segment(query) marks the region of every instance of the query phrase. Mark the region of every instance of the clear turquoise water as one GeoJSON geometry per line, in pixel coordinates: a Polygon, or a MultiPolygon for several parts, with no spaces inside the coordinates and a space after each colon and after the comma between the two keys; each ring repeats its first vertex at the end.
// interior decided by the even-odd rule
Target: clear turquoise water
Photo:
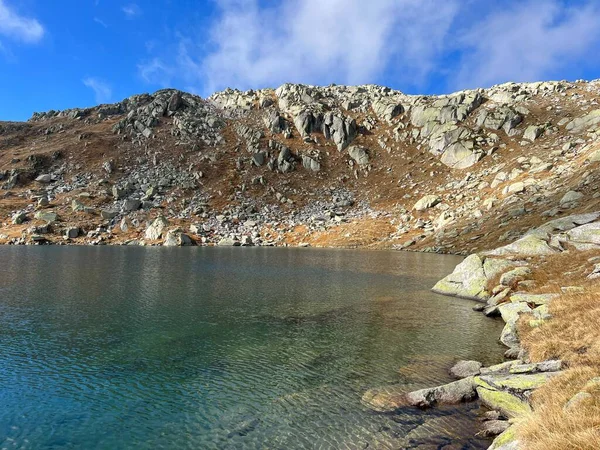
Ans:
{"type": "MultiPolygon", "coordinates": [[[[53,449],[196,449],[397,448],[402,437],[428,419],[453,412],[456,417],[473,418],[471,407],[423,412],[407,408],[395,414],[376,414],[361,404],[361,395],[369,388],[400,383],[409,386],[449,381],[445,371],[454,359],[471,358],[497,363],[502,350],[496,342],[502,325],[471,311],[472,302],[433,295],[428,289],[461,260],[454,257],[411,253],[292,249],[225,248],[3,247],[0,253],[0,448],[53,449]]],[[[465,448],[480,448],[485,444],[466,435],[459,444],[465,448]]],[[[454,442],[440,434],[432,437],[435,442],[454,442]]],[[[471,422],[464,420],[467,434],[471,422]]]]}

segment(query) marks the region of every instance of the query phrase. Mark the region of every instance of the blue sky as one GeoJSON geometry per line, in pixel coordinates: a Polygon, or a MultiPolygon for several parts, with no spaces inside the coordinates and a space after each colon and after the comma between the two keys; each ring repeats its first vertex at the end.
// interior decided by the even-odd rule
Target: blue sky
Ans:
{"type": "Polygon", "coordinates": [[[545,79],[600,79],[600,0],[368,0],[134,0],[0,0],[0,120],[26,120],[35,111],[85,106],[118,101],[133,94],[173,87],[205,95],[226,87],[249,88],[276,87],[285,82],[317,84],[382,84],[410,93],[443,93],[466,88],[484,87],[507,81],[533,81],[545,79]]]}

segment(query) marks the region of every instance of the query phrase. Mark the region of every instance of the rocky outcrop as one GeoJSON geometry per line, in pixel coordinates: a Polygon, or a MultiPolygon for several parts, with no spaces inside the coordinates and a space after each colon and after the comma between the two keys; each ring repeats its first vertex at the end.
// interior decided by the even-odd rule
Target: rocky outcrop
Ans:
{"type": "Polygon", "coordinates": [[[436,284],[432,289],[433,291],[441,294],[455,296],[483,301],[488,299],[490,295],[488,284],[493,278],[510,269],[516,266],[514,262],[500,259],[481,257],[478,255],[471,255],[455,268],[454,272],[436,284]]]}

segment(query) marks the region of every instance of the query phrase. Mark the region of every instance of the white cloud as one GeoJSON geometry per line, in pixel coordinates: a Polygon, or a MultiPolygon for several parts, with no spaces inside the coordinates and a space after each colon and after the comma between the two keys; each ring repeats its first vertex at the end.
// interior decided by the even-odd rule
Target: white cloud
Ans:
{"type": "Polygon", "coordinates": [[[105,28],[108,28],[108,26],[104,21],[97,17],[94,17],[93,20],[100,25],[105,28]]]}
{"type": "Polygon", "coordinates": [[[465,54],[462,60],[461,69],[456,76],[455,83],[457,87],[476,87],[511,81],[536,81],[561,75],[560,70],[571,68],[595,56],[593,49],[600,44],[600,5],[594,0],[581,3],[576,7],[569,7],[556,0],[531,0],[514,4],[513,7],[491,14],[463,35],[458,44],[464,48],[465,54]]]}
{"type": "Polygon", "coordinates": [[[28,43],[35,43],[41,40],[45,32],[44,27],[35,19],[22,16],[8,6],[5,0],[0,0],[0,33],[10,38],[28,43]]]}
{"type": "Polygon", "coordinates": [[[131,19],[135,17],[140,15],[142,11],[138,4],[133,3],[122,7],[122,11],[126,16],[127,18],[131,19]]]}
{"type": "Polygon", "coordinates": [[[94,91],[95,95],[95,99],[97,103],[106,103],[112,100],[112,89],[110,85],[104,81],[100,79],[93,77],[88,77],[82,80],[83,84],[94,91]]]}
{"type": "Polygon", "coordinates": [[[412,90],[432,86],[439,91],[458,88],[486,86],[507,81],[530,81],[551,78],[566,78],[565,73],[574,74],[585,63],[599,65],[592,57],[600,45],[600,2],[596,0],[512,0],[504,2],[488,2],[484,0],[370,0],[366,5],[364,0],[282,0],[267,2],[260,0],[214,0],[220,9],[205,34],[199,37],[188,31],[178,29],[168,38],[147,48],[149,58],[137,66],[140,76],[148,83],[164,87],[175,84],[192,87],[206,95],[226,87],[243,89],[280,86],[285,81],[324,85],[332,83],[357,84],[393,81],[394,87],[412,90]]]}
{"type": "MultiPolygon", "coordinates": [[[[169,68],[167,72],[180,74],[186,83],[203,86],[205,94],[228,86],[240,88],[275,86],[288,82],[327,84],[333,82],[354,84],[373,82],[392,62],[416,80],[433,69],[447,33],[459,7],[459,0],[370,0],[368,6],[361,0],[284,0],[275,6],[262,7],[257,0],[218,0],[221,13],[211,29],[209,44],[212,50],[206,53],[205,42],[197,44],[188,39],[181,39],[172,55],[152,62],[152,69],[169,68]]],[[[140,71],[149,72],[144,64],[140,71]]]]}

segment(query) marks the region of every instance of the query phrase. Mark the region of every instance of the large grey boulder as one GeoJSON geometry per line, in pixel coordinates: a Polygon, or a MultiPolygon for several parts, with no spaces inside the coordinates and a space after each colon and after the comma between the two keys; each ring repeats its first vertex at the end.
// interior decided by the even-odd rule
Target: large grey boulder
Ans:
{"type": "Polygon", "coordinates": [[[591,128],[600,124],[600,109],[597,109],[590,112],[584,116],[573,120],[566,125],[566,129],[571,133],[576,134],[584,132],[591,128]]]}
{"type": "Polygon", "coordinates": [[[142,204],[141,200],[132,198],[133,199],[126,199],[123,204],[122,207],[122,211],[125,212],[130,212],[138,210],[142,205],[142,204]]]}
{"type": "Polygon", "coordinates": [[[558,253],[558,250],[550,247],[546,241],[535,236],[531,235],[526,235],[526,236],[512,243],[488,252],[485,254],[490,255],[504,255],[515,254],[524,256],[545,255],[549,255],[558,253]]]}
{"type": "Polygon", "coordinates": [[[302,157],[302,161],[303,167],[314,172],[316,172],[320,171],[321,167],[319,162],[309,156],[303,155],[302,157]]]}
{"type": "Polygon", "coordinates": [[[45,222],[50,223],[58,221],[58,216],[56,212],[52,211],[43,210],[36,212],[36,213],[34,217],[38,220],[45,221],[45,222]]]}
{"type": "Polygon", "coordinates": [[[477,126],[497,130],[503,129],[508,134],[518,125],[522,122],[523,118],[521,115],[508,106],[504,106],[492,110],[484,109],[479,112],[476,122],[477,126]]]}
{"type": "Polygon", "coordinates": [[[523,138],[532,142],[533,142],[537,139],[543,134],[544,130],[545,129],[541,126],[531,125],[525,130],[523,137],[523,138]]]}
{"type": "Polygon", "coordinates": [[[106,210],[101,210],[100,215],[102,219],[105,219],[110,220],[118,216],[119,214],[119,212],[118,211],[106,210]]]}
{"type": "Polygon", "coordinates": [[[69,239],[73,239],[78,237],[80,233],[80,229],[77,227],[68,227],[65,231],[65,237],[69,239]]]}
{"type": "Polygon", "coordinates": [[[404,112],[404,109],[402,105],[396,101],[386,98],[381,98],[376,100],[372,103],[372,107],[377,116],[382,119],[387,121],[391,121],[395,117],[404,112]]]}
{"type": "Polygon", "coordinates": [[[479,375],[483,364],[477,361],[458,361],[449,371],[450,375],[455,378],[460,379],[466,378],[472,376],[479,375]]]}
{"type": "Polygon", "coordinates": [[[560,203],[560,205],[563,206],[578,202],[578,201],[585,196],[582,193],[574,191],[569,191],[561,198],[560,203]]]}
{"type": "Polygon", "coordinates": [[[414,210],[419,211],[424,211],[435,206],[440,203],[441,199],[435,195],[425,195],[417,201],[413,207],[414,210]]]}
{"type": "Polygon", "coordinates": [[[435,292],[445,295],[455,296],[473,299],[481,301],[486,300],[490,297],[487,287],[488,283],[492,278],[514,266],[514,262],[491,258],[482,259],[479,255],[475,254],[468,257],[456,267],[453,273],[438,282],[432,289],[435,292]]]}
{"type": "Polygon", "coordinates": [[[597,248],[600,246],[600,222],[593,222],[572,229],[566,232],[566,236],[570,244],[581,250],[585,250],[597,248]]]}
{"type": "Polygon", "coordinates": [[[369,164],[369,156],[366,149],[357,146],[353,146],[348,149],[349,155],[355,162],[361,166],[369,164]]]}
{"type": "Polygon", "coordinates": [[[177,247],[186,246],[190,246],[194,245],[194,241],[186,234],[180,229],[176,229],[172,230],[169,230],[166,235],[165,239],[162,246],[179,246],[177,247]]]}
{"type": "Polygon", "coordinates": [[[12,222],[12,224],[19,225],[25,222],[28,218],[26,213],[24,212],[19,212],[13,215],[11,220],[12,222]]]}
{"type": "Polygon", "coordinates": [[[159,215],[146,230],[145,235],[145,239],[155,241],[161,238],[165,229],[169,223],[165,217],[159,215]]]}
{"type": "Polygon", "coordinates": [[[35,181],[46,184],[52,182],[52,178],[50,174],[43,174],[36,177],[35,181]]]}
{"type": "Polygon", "coordinates": [[[407,403],[412,406],[425,407],[430,407],[439,404],[456,404],[467,401],[473,400],[476,396],[475,387],[472,376],[444,385],[432,388],[423,389],[407,393],[406,396],[407,403]]]}

